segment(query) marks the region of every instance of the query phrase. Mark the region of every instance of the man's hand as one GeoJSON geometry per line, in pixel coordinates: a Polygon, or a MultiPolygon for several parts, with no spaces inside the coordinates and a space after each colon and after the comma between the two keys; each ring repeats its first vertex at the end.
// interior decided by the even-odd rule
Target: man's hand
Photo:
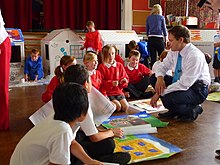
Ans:
{"type": "Polygon", "coordinates": [[[159,96],[156,92],[155,95],[151,98],[150,105],[153,107],[157,107],[157,101],[159,100],[160,94],[159,96]]]}
{"type": "Polygon", "coordinates": [[[162,76],[158,76],[157,79],[156,85],[155,86],[155,90],[158,95],[161,95],[164,91],[165,88],[166,90],[166,86],[164,80],[162,76]]]}

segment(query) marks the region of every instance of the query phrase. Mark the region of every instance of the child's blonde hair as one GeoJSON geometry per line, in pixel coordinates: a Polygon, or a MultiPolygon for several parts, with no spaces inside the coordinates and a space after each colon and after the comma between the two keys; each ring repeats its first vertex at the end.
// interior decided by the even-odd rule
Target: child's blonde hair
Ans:
{"type": "MultiPolygon", "coordinates": [[[[110,44],[105,45],[104,47],[102,48],[102,60],[103,62],[107,62],[107,60],[109,59],[109,50],[110,50],[110,48],[114,48],[115,49],[114,45],[110,45],[110,44]]],[[[115,50],[116,51],[116,50],[115,50]]]]}
{"type": "Polygon", "coordinates": [[[89,62],[94,60],[96,56],[97,58],[97,56],[95,53],[91,52],[87,52],[84,57],[83,60],[84,64],[88,63],[89,62]]]}
{"type": "Polygon", "coordinates": [[[140,58],[140,56],[141,56],[139,51],[137,50],[131,50],[129,53],[129,59],[133,56],[140,58]]]}
{"type": "Polygon", "coordinates": [[[74,56],[70,56],[66,55],[67,56],[63,56],[60,60],[60,65],[56,67],[54,72],[58,79],[60,83],[60,84],[64,83],[64,72],[62,67],[63,65],[65,66],[74,62],[76,59],[74,56]]]}
{"type": "Polygon", "coordinates": [[[95,27],[95,25],[93,21],[87,21],[86,26],[90,26],[91,24],[91,26],[95,27]]]}
{"type": "Polygon", "coordinates": [[[155,15],[154,14],[162,15],[162,9],[160,5],[159,4],[155,4],[152,9],[151,12],[151,14],[155,15]]]}

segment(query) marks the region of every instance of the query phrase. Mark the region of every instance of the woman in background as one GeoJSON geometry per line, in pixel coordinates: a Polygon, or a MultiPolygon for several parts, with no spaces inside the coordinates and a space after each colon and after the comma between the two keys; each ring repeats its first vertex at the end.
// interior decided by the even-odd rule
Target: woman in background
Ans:
{"type": "Polygon", "coordinates": [[[151,15],[147,17],[146,24],[146,34],[148,38],[148,49],[150,54],[151,60],[151,67],[157,60],[157,55],[160,55],[165,48],[165,44],[167,41],[167,31],[166,27],[165,20],[164,16],[162,16],[162,9],[160,5],[159,4],[155,4],[151,12],[151,15]]]}

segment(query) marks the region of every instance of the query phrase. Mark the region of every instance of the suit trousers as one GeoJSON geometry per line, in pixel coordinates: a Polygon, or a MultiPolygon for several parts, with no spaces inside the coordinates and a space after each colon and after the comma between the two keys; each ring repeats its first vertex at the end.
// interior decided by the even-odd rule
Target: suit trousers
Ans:
{"type": "MultiPolygon", "coordinates": [[[[208,85],[204,84],[202,81],[198,80],[187,90],[177,91],[169,93],[163,96],[161,96],[161,99],[163,103],[164,107],[180,116],[189,116],[192,114],[192,110],[198,105],[204,102],[206,98],[208,95],[208,85]]],[[[172,82],[172,76],[167,76],[167,74],[164,78],[164,79],[166,86],[169,86],[172,82]]],[[[154,88],[157,80],[155,76],[156,75],[152,75],[150,79],[150,83],[151,83],[154,88]]]]}

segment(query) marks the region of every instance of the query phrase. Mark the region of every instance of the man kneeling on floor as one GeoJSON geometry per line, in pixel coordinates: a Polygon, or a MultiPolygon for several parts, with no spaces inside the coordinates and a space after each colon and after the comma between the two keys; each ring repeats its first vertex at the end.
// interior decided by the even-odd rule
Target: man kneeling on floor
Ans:
{"type": "Polygon", "coordinates": [[[198,115],[202,113],[203,110],[200,104],[204,102],[208,94],[208,87],[211,81],[208,65],[206,62],[204,54],[200,50],[190,43],[190,33],[189,29],[184,26],[176,26],[171,29],[167,32],[169,33],[168,38],[170,43],[171,49],[167,56],[159,66],[155,74],[151,76],[151,80],[150,81],[153,87],[155,87],[156,94],[152,97],[151,101],[151,105],[155,106],[160,97],[163,103],[163,104],[169,111],[165,113],[159,115],[160,118],[176,118],[182,121],[193,121],[197,119],[198,115]],[[167,76],[166,74],[167,70],[171,69],[175,69],[174,76],[167,76]]]}

